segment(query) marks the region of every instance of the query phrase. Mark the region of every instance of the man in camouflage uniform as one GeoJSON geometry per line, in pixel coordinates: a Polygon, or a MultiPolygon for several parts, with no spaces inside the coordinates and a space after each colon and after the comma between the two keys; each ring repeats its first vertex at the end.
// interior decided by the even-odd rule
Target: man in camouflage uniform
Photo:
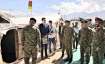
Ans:
{"type": "Polygon", "coordinates": [[[23,46],[24,54],[24,58],[25,64],[30,64],[29,61],[29,60],[32,55],[32,64],[36,64],[37,56],[37,44],[40,44],[40,34],[38,30],[33,28],[34,24],[36,23],[36,19],[32,18],[30,18],[30,24],[23,29],[23,39],[22,37],[23,46]]]}
{"type": "Polygon", "coordinates": [[[93,34],[93,43],[92,41],[93,48],[93,52],[92,50],[93,54],[93,64],[104,64],[102,63],[103,61],[104,54],[105,40],[105,30],[103,28],[103,20],[97,17],[95,19],[95,30],[93,34]]]}
{"type": "Polygon", "coordinates": [[[81,21],[81,28],[79,32],[79,39],[80,47],[81,59],[80,57],[81,64],[84,64],[84,58],[86,57],[86,64],[89,64],[90,58],[90,52],[91,48],[92,36],[92,32],[88,27],[88,21],[83,19],[79,20],[81,21]],[[85,56],[85,55],[86,55],[87,56],[85,56]]]}
{"type": "Polygon", "coordinates": [[[73,38],[74,36],[73,35],[74,31],[73,28],[70,27],[70,21],[66,20],[65,22],[65,26],[63,28],[63,42],[64,46],[63,47],[63,51],[66,50],[67,56],[67,58],[63,61],[69,61],[70,64],[72,61],[73,53],[72,52],[72,48],[73,38]]]}

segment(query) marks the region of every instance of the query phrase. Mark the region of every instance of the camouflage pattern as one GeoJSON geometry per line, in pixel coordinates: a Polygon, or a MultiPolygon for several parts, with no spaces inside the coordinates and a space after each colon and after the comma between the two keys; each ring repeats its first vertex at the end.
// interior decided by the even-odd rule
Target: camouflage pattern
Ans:
{"type": "Polygon", "coordinates": [[[72,58],[73,53],[72,55],[72,49],[73,37],[74,37],[73,35],[74,31],[73,28],[72,28],[68,26],[64,26],[63,29],[63,41],[64,47],[63,45],[63,50],[66,50],[67,55],[69,60],[70,60],[71,62],[72,58]]]}
{"type": "Polygon", "coordinates": [[[105,43],[105,31],[102,27],[101,29],[94,31],[93,36],[93,40],[92,44],[93,48],[92,53],[93,51],[93,64],[102,64],[104,55],[104,51],[105,43]]]}
{"type": "Polygon", "coordinates": [[[85,58],[84,54],[86,54],[86,64],[88,64],[90,59],[91,49],[92,35],[92,31],[90,29],[86,28],[82,28],[81,30],[80,28],[79,35],[79,40],[80,46],[81,60],[81,64],[84,64],[84,56],[85,58]]]}
{"type": "Polygon", "coordinates": [[[24,55],[25,59],[25,63],[29,64],[29,62],[27,61],[30,57],[32,54],[32,59],[34,59],[32,62],[32,64],[36,64],[37,54],[37,44],[40,44],[41,39],[40,38],[40,34],[38,30],[33,28],[29,26],[26,26],[23,30],[23,36],[22,40],[23,44],[24,55]]]}

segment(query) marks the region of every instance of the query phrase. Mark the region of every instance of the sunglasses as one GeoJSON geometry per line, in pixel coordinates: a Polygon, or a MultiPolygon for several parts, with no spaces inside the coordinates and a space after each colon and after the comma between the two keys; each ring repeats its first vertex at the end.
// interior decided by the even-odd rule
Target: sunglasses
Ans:
{"type": "Polygon", "coordinates": [[[89,23],[86,21],[81,21],[81,23],[89,23]]]}

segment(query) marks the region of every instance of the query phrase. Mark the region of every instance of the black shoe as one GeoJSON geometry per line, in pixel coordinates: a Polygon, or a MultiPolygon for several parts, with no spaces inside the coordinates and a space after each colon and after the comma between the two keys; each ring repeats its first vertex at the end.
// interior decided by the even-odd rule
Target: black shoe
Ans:
{"type": "Polygon", "coordinates": [[[67,58],[63,60],[65,61],[63,62],[69,61],[69,59],[67,58]]]}
{"type": "Polygon", "coordinates": [[[50,53],[52,53],[51,49],[49,52],[50,53]]]}
{"type": "Polygon", "coordinates": [[[80,63],[83,64],[83,63],[84,62],[80,63]]]}
{"type": "Polygon", "coordinates": [[[63,55],[59,58],[63,58],[64,56],[64,54],[61,54],[63,55]]]}
{"type": "Polygon", "coordinates": [[[60,48],[58,49],[63,49],[61,48],[60,48]]]}
{"type": "Polygon", "coordinates": [[[67,60],[69,61],[70,64],[72,61],[72,59],[67,60]]]}
{"type": "Polygon", "coordinates": [[[67,62],[70,64],[72,61],[67,62]]]}

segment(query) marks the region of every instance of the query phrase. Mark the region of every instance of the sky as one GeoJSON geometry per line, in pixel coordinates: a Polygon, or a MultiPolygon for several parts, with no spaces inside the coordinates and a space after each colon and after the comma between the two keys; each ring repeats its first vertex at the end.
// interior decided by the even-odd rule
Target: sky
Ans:
{"type": "MultiPolygon", "coordinates": [[[[28,0],[0,0],[0,9],[12,10],[16,10],[23,11],[23,12],[28,13],[28,0]]],[[[41,13],[46,12],[50,12],[55,11],[50,7],[53,5],[63,1],[64,0],[40,0],[42,1],[38,0],[33,0],[33,12],[37,12],[41,13]]]]}
{"type": "MultiPolygon", "coordinates": [[[[105,0],[33,0],[33,13],[42,14],[57,14],[59,10],[59,13],[60,11],[61,15],[74,16],[72,15],[77,16],[81,16],[79,15],[84,16],[96,16],[94,15],[98,16],[102,16],[104,15],[105,17],[105,12],[104,14],[105,8],[105,0]],[[101,15],[98,14],[103,14],[101,15]]],[[[25,13],[26,14],[28,14],[29,13],[28,8],[28,0],[0,0],[0,9],[7,10],[17,11],[21,11],[25,13]]]]}

